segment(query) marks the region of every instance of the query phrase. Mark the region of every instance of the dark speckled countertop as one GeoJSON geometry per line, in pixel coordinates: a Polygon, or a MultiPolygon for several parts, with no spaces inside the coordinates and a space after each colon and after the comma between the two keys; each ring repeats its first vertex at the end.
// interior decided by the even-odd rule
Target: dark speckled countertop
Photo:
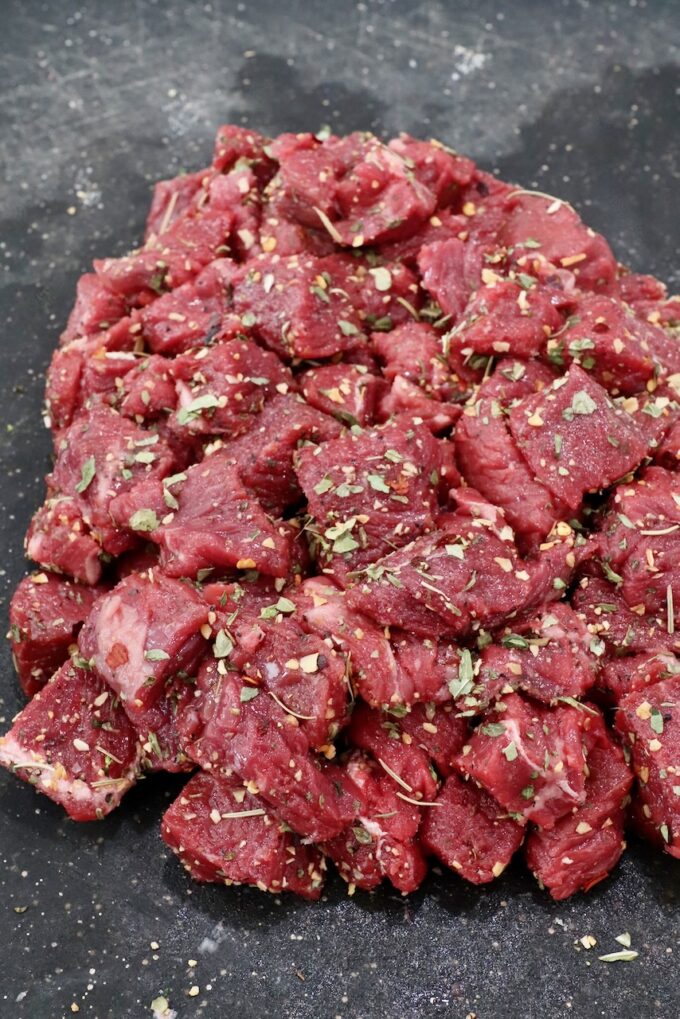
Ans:
{"type": "MultiPolygon", "coordinates": [[[[0,184],[0,291],[2,303],[0,442],[1,609],[25,569],[21,540],[30,514],[41,498],[49,445],[39,420],[44,368],[73,298],[75,281],[94,255],[120,254],[139,237],[153,180],[205,164],[217,124],[231,120],[271,133],[331,126],[340,133],[358,128],[437,136],[503,175],[570,199],[590,223],[608,236],[621,259],[678,287],[680,220],[680,7],[676,0],[461,2],[277,2],[136,2],[3,0],[1,25],[0,184]]],[[[157,825],[164,805],[181,783],[157,778],[143,782],[105,823],[77,827],[30,788],[0,775],[0,914],[4,936],[0,1001],[1,1019],[116,1019],[151,1016],[150,1002],[163,992],[178,1018],[277,1019],[557,1018],[678,1019],[679,865],[634,842],[618,872],[589,895],[554,905],[517,866],[488,890],[474,890],[451,875],[434,874],[409,901],[387,891],[348,898],[334,879],[322,905],[268,898],[256,891],[194,886],[160,842],[157,825]],[[596,956],[618,949],[615,936],[629,931],[638,960],[606,965],[596,956]],[[587,934],[598,940],[589,952],[577,941],[587,934]]],[[[3,729],[20,704],[8,652],[3,648],[0,707],[3,729]]]]}

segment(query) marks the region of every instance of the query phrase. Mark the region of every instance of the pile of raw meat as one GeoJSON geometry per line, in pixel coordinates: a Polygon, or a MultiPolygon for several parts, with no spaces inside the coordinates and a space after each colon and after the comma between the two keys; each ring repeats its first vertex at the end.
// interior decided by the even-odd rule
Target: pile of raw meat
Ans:
{"type": "Polygon", "coordinates": [[[680,305],[655,278],[629,273],[566,202],[499,182],[444,146],[402,136],[385,145],[369,134],[263,136],[230,125],[219,130],[211,166],[156,185],[143,247],[122,258],[100,260],[78,283],[76,302],[48,373],[46,412],[56,453],[46,499],[29,526],[26,551],[40,569],[21,582],[11,605],[11,640],[21,683],[30,700],[0,744],[0,761],[80,820],[102,818],[149,771],[194,772],[163,818],[162,835],[194,878],[318,898],[330,859],[350,888],[372,889],[385,879],[404,893],[418,888],[434,858],[475,884],[493,880],[521,848],[531,870],[556,899],[590,887],[607,875],[622,854],[626,823],[674,857],[680,855],[680,523],[680,305]]]}

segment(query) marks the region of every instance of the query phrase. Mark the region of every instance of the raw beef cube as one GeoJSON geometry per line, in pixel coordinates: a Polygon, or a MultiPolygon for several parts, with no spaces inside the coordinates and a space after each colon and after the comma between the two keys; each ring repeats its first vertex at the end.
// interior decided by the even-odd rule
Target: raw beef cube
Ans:
{"type": "Polygon", "coordinates": [[[139,359],[135,352],[119,351],[108,351],[100,348],[84,360],[80,383],[79,404],[89,408],[100,402],[109,405],[115,404],[122,390],[125,376],[133,370],[139,359]]]}
{"type": "Polygon", "coordinates": [[[503,354],[522,359],[538,356],[545,350],[548,337],[563,326],[562,316],[552,302],[549,288],[541,288],[529,280],[525,286],[523,281],[498,279],[478,290],[466,308],[463,319],[451,337],[451,346],[465,356],[478,355],[494,356],[503,354]]]}
{"type": "Polygon", "coordinates": [[[344,424],[366,426],[375,423],[378,399],[386,387],[382,380],[358,365],[339,364],[326,365],[306,371],[299,378],[303,394],[307,402],[313,407],[335,417],[344,424]]]}
{"type": "Polygon", "coordinates": [[[122,295],[133,305],[144,305],[166,290],[171,290],[191,280],[210,262],[225,251],[233,220],[232,214],[219,212],[187,216],[179,219],[158,238],[151,238],[143,249],[121,258],[94,260],[95,271],[115,293],[122,295]]]}
{"type": "Polygon", "coordinates": [[[227,452],[220,450],[163,483],[155,481],[138,486],[130,493],[112,502],[111,512],[117,522],[143,534],[160,546],[162,567],[171,577],[195,577],[200,569],[217,568],[257,569],[274,576],[285,576],[290,564],[291,534],[274,525],[255,499],[248,495],[227,452]]]}
{"type": "Polygon", "coordinates": [[[413,421],[424,421],[432,432],[437,435],[451,427],[461,414],[460,406],[438,400],[427,395],[421,387],[401,376],[396,376],[388,392],[384,394],[380,402],[378,418],[383,422],[395,416],[410,417],[413,421]]]}
{"type": "Polygon", "coordinates": [[[179,434],[204,435],[219,434],[234,438],[249,430],[255,417],[262,409],[267,399],[283,388],[284,393],[293,383],[292,376],[275,355],[248,341],[234,340],[176,358],[171,370],[176,382],[178,410],[171,422],[179,434]]]}
{"type": "Polygon", "coordinates": [[[620,701],[615,720],[616,728],[630,747],[633,770],[638,780],[636,819],[643,834],[673,856],[680,858],[680,728],[680,676],[675,676],[641,690],[631,692],[620,701]]]}
{"type": "Polygon", "coordinates": [[[483,381],[477,393],[478,400],[487,399],[495,399],[504,407],[527,396],[540,392],[556,380],[556,375],[554,370],[541,362],[533,360],[523,361],[508,357],[499,360],[490,376],[483,381]]]}
{"type": "Polygon", "coordinates": [[[293,465],[294,454],[299,445],[306,443],[316,443],[334,438],[343,432],[341,426],[329,416],[314,408],[292,394],[280,394],[267,403],[260,415],[253,419],[251,427],[245,435],[223,443],[224,456],[236,464],[240,478],[246,489],[254,494],[268,513],[278,516],[302,499],[302,494],[293,465]]]}
{"type": "Polygon", "coordinates": [[[390,698],[382,702],[386,705],[395,704],[416,705],[420,702],[441,703],[450,699],[449,685],[458,673],[460,654],[458,647],[450,641],[442,639],[422,638],[396,629],[391,632],[391,639],[397,670],[397,688],[390,698]]]}
{"type": "Polygon", "coordinates": [[[126,306],[124,298],[113,291],[101,277],[92,273],[87,273],[80,277],[76,286],[76,300],[68,319],[66,327],[60,338],[60,343],[65,344],[77,338],[99,332],[108,328],[126,314],[126,306]]]}
{"type": "Polygon", "coordinates": [[[362,325],[351,302],[337,286],[331,274],[323,268],[322,261],[310,255],[295,255],[287,258],[263,256],[250,261],[236,276],[234,283],[234,307],[246,328],[252,328],[273,351],[286,360],[297,358],[325,358],[351,350],[365,343],[362,325]]]}
{"type": "Polygon", "coordinates": [[[66,663],[17,716],[9,733],[0,739],[0,763],[61,805],[74,820],[81,821],[100,819],[116,807],[124,794],[135,782],[138,774],[140,751],[136,733],[121,708],[118,701],[94,672],[66,663]]]}
{"type": "Polygon", "coordinates": [[[171,373],[172,362],[163,356],[154,354],[144,360],[125,375],[122,387],[123,398],[120,405],[121,413],[138,421],[152,420],[172,411],[176,407],[177,397],[174,379],[171,373]]]}
{"type": "Polygon", "coordinates": [[[410,745],[414,744],[428,756],[440,776],[446,777],[454,771],[456,756],[466,742],[468,735],[468,728],[466,720],[457,714],[454,706],[451,702],[439,705],[430,702],[417,704],[405,714],[401,712],[390,715],[390,732],[401,733],[401,739],[410,745]]]}
{"type": "Polygon", "coordinates": [[[622,658],[616,658],[604,664],[598,683],[612,694],[617,703],[629,692],[641,690],[650,685],[680,674],[680,658],[673,654],[662,652],[652,655],[644,653],[622,658]]]}
{"type": "Polygon", "coordinates": [[[457,423],[454,437],[457,460],[464,478],[491,502],[503,509],[509,523],[514,529],[527,549],[535,548],[551,530],[553,526],[566,512],[566,507],[536,478],[517,448],[500,403],[494,399],[481,399],[466,408],[457,423]]]}
{"type": "Polygon", "coordinates": [[[261,610],[261,618],[255,623],[235,621],[231,630],[235,643],[229,657],[230,664],[252,683],[265,688],[282,708],[297,719],[311,746],[318,750],[327,750],[346,720],[348,700],[348,685],[345,677],[346,665],[344,657],[332,649],[317,635],[304,632],[295,618],[285,618],[295,605],[283,596],[261,610]]]}
{"type": "Polygon", "coordinates": [[[256,132],[236,125],[226,124],[217,129],[212,162],[212,167],[220,173],[224,173],[243,161],[253,168],[261,182],[265,184],[275,171],[276,165],[268,154],[270,139],[256,132]]]}
{"type": "Polygon", "coordinates": [[[612,499],[612,510],[605,518],[603,528],[605,539],[604,558],[627,604],[632,608],[654,614],[666,610],[669,619],[668,632],[673,633],[674,604],[680,606],[680,562],[678,554],[680,529],[680,480],[679,475],[651,466],[635,482],[619,484],[612,499]]]}
{"type": "Polygon", "coordinates": [[[70,425],[80,405],[82,372],[85,357],[80,346],[76,343],[56,349],[53,354],[47,372],[45,395],[45,414],[48,425],[56,432],[70,425]]]}
{"type": "Polygon", "coordinates": [[[300,450],[297,459],[297,475],[306,496],[317,534],[320,561],[341,573],[366,565],[393,548],[406,544],[423,531],[432,528],[436,497],[431,477],[438,465],[437,444],[427,428],[399,419],[384,427],[367,430],[358,435],[348,434],[338,439],[300,450]]]}
{"type": "Polygon", "coordinates": [[[437,778],[432,771],[428,754],[417,746],[410,735],[399,728],[399,714],[394,716],[387,712],[374,710],[363,704],[357,702],[348,729],[348,738],[351,745],[370,753],[395,784],[395,793],[402,798],[405,794],[413,800],[431,801],[437,793],[437,778]]]}
{"type": "Polygon", "coordinates": [[[548,611],[510,631],[498,635],[499,644],[489,646],[482,653],[482,675],[487,683],[487,677],[502,676],[511,687],[521,689],[536,699],[548,704],[562,697],[582,697],[595,683],[598,673],[598,658],[606,650],[601,641],[592,637],[584,623],[567,604],[558,603],[551,606],[548,611]]]}
{"type": "Polygon", "coordinates": [[[95,406],[86,420],[77,420],[61,438],[56,462],[48,482],[55,490],[74,499],[94,537],[98,537],[105,551],[118,554],[130,547],[130,538],[113,526],[109,512],[109,505],[114,497],[130,490],[142,479],[162,479],[174,466],[174,457],[167,444],[155,433],[145,431],[110,409],[95,406]]]}
{"type": "Polygon", "coordinates": [[[204,190],[212,172],[208,168],[192,173],[186,173],[170,179],[158,181],[154,186],[151,206],[146,221],[145,242],[164,233],[179,219],[197,205],[197,199],[204,190]]]}
{"type": "Polygon", "coordinates": [[[632,394],[644,389],[647,382],[661,374],[671,374],[680,370],[680,350],[677,344],[659,327],[643,321],[621,302],[601,295],[586,295],[577,305],[572,324],[548,345],[549,355],[553,358],[560,354],[562,362],[575,362],[591,373],[596,380],[612,393],[632,394]]]}
{"type": "Polygon", "coordinates": [[[48,569],[63,573],[84,584],[92,585],[97,584],[101,576],[101,546],[90,536],[89,529],[75,500],[68,498],[51,498],[37,511],[32,520],[26,538],[26,552],[31,559],[48,569]]]}
{"type": "Polygon", "coordinates": [[[624,811],[633,777],[625,762],[621,749],[605,734],[602,739],[589,753],[585,803],[573,813],[561,818],[550,831],[533,830],[527,839],[526,850],[527,863],[541,884],[547,888],[555,900],[565,899],[580,889],[586,891],[607,876],[619,859],[625,847],[624,834],[624,811]]]}
{"type": "Polygon", "coordinates": [[[435,196],[410,171],[405,159],[369,134],[356,132],[344,138],[332,137],[320,144],[310,145],[309,136],[302,136],[298,145],[286,142],[286,150],[277,142],[272,149],[280,164],[280,174],[284,187],[291,196],[300,220],[310,227],[320,221],[337,243],[356,248],[379,241],[384,242],[413,233],[435,210],[435,196]]]}
{"type": "Polygon", "coordinates": [[[192,770],[193,766],[184,749],[184,742],[179,720],[187,707],[193,702],[195,695],[195,684],[183,675],[172,677],[166,681],[157,700],[146,708],[135,710],[133,720],[142,748],[142,768],[153,772],[162,771],[173,773],[192,770]]]}
{"type": "Polygon", "coordinates": [[[469,184],[473,179],[475,166],[472,160],[460,155],[437,140],[420,141],[402,132],[399,136],[389,142],[389,148],[398,153],[413,172],[417,180],[436,196],[438,206],[448,206],[455,203],[461,188],[469,184]]]}
{"type": "Polygon", "coordinates": [[[493,711],[486,715],[458,757],[458,767],[484,788],[520,823],[532,821],[542,828],[551,829],[559,818],[583,804],[586,768],[583,736],[594,718],[587,711],[565,706],[550,709],[530,703],[518,694],[510,694],[497,703],[493,711]]]}
{"type": "Polygon", "coordinates": [[[668,634],[665,605],[663,613],[655,615],[631,611],[620,592],[620,588],[599,577],[583,577],[576,588],[572,597],[572,605],[586,623],[590,634],[604,642],[608,656],[618,656],[657,651],[671,651],[676,647],[680,650],[680,635],[668,634]]]}
{"type": "Polygon", "coordinates": [[[475,884],[487,883],[500,876],[523,841],[524,829],[521,824],[509,817],[492,797],[471,782],[465,782],[453,773],[446,780],[433,805],[426,809],[420,833],[420,842],[426,851],[436,856],[447,866],[455,870],[462,878],[475,884]]]}
{"type": "Polygon", "coordinates": [[[98,597],[104,593],[104,588],[82,586],[52,574],[36,573],[24,578],[14,592],[9,611],[11,645],[14,662],[24,693],[31,698],[64,662],[81,626],[98,597]]]}
{"type": "Polygon", "coordinates": [[[638,465],[647,452],[647,445],[639,436],[625,413],[614,406],[603,389],[577,365],[572,365],[566,374],[544,391],[519,403],[509,413],[510,429],[521,452],[538,480],[572,509],[578,509],[585,493],[607,487],[638,465]]]}
{"type": "Polygon", "coordinates": [[[422,304],[423,297],[416,274],[398,261],[382,260],[373,253],[366,259],[347,254],[335,254],[324,257],[319,264],[321,271],[329,274],[334,284],[346,294],[366,329],[385,331],[416,319],[422,304]]]}
{"type": "Polygon", "coordinates": [[[363,798],[360,790],[342,769],[332,764],[321,764],[309,753],[307,738],[298,726],[296,719],[279,708],[271,698],[261,693],[249,700],[242,691],[240,697],[242,702],[241,720],[224,753],[228,766],[232,768],[273,807],[295,832],[315,842],[324,842],[343,831],[362,811],[363,798]]]}
{"type": "Polygon", "coordinates": [[[80,633],[78,642],[81,653],[121,699],[126,712],[133,718],[159,698],[166,679],[183,671],[191,671],[205,645],[199,630],[207,620],[208,608],[192,587],[157,572],[128,576],[98,602],[80,633]]]}
{"type": "Polygon", "coordinates": [[[198,773],[189,782],[164,815],[160,832],[164,841],[171,847],[194,880],[232,884],[248,884],[273,893],[291,891],[311,900],[319,899],[323,885],[324,869],[323,856],[314,847],[302,844],[267,808],[263,801],[247,792],[239,779],[198,773]]]}
{"type": "Polygon", "coordinates": [[[199,294],[195,283],[187,283],[158,298],[141,311],[142,335],[147,346],[153,353],[168,356],[180,354],[192,348],[209,344],[219,335],[224,305],[217,297],[205,298],[199,294]]]}
{"type": "Polygon", "coordinates": [[[354,752],[346,763],[347,773],[362,791],[365,802],[364,812],[358,816],[352,826],[332,840],[323,844],[322,849],[333,861],[352,892],[355,886],[367,890],[374,889],[385,877],[403,894],[415,891],[425,877],[427,869],[421,850],[414,840],[420,821],[420,809],[396,797],[394,784],[377,765],[361,754],[354,752]]]}
{"type": "Polygon", "coordinates": [[[456,236],[448,239],[436,240],[422,247],[418,254],[417,262],[422,278],[422,286],[429,293],[444,315],[449,317],[451,326],[456,324],[466,308],[470,294],[475,284],[468,266],[468,254],[465,243],[456,236]]]}
{"type": "Polygon", "coordinates": [[[535,252],[558,268],[567,269],[573,273],[580,289],[608,293],[616,288],[616,261],[605,239],[584,225],[575,211],[566,202],[521,191],[517,191],[506,200],[504,220],[497,236],[497,243],[512,248],[528,247],[530,258],[535,252]]]}

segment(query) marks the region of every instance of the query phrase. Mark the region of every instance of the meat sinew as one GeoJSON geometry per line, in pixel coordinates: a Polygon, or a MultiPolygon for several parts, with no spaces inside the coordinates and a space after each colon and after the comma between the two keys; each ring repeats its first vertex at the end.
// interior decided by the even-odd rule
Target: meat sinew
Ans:
{"type": "Polygon", "coordinates": [[[219,129],[211,165],[156,185],[142,246],[122,258],[98,259],[78,283],[75,303],[47,374],[46,410],[56,452],[45,501],[28,528],[26,551],[38,568],[20,583],[10,604],[11,651],[28,702],[0,743],[0,763],[80,820],[102,819],[145,771],[194,772],[163,817],[161,833],[192,878],[320,898],[329,859],[352,892],[388,882],[404,895],[420,887],[431,857],[474,885],[497,880],[522,845],[529,869],[556,900],[587,889],[608,875],[625,849],[625,823],[672,856],[680,857],[680,490],[677,471],[680,410],[679,305],[656,279],[629,273],[567,203],[499,182],[441,144],[402,136],[385,144],[370,134],[265,136],[227,124],[219,129]]]}

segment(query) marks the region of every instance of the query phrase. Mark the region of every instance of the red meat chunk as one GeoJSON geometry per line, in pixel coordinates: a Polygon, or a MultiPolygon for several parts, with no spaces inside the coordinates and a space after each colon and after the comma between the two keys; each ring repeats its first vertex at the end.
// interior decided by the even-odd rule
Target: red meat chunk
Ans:
{"type": "Polygon", "coordinates": [[[420,842],[426,851],[436,856],[447,866],[455,870],[462,878],[475,884],[486,884],[501,875],[524,839],[524,827],[508,816],[493,798],[470,782],[466,783],[453,773],[446,780],[432,807],[426,809],[420,835],[420,842]]]}
{"type": "Polygon", "coordinates": [[[210,262],[223,252],[226,247],[234,218],[229,213],[217,212],[180,218],[158,238],[151,238],[143,249],[121,258],[95,260],[94,267],[97,274],[114,293],[121,295],[134,305],[145,305],[165,290],[173,289],[191,280],[210,262]]]}
{"type": "Polygon", "coordinates": [[[171,370],[176,382],[178,410],[171,422],[180,434],[187,432],[193,435],[221,435],[235,437],[247,431],[267,400],[278,391],[286,392],[293,382],[292,376],[275,355],[262,349],[252,342],[234,340],[194,353],[182,355],[175,360],[171,370]]]}
{"type": "Polygon", "coordinates": [[[455,769],[455,757],[465,744],[468,734],[467,721],[459,715],[451,702],[439,705],[430,702],[417,704],[407,713],[393,713],[390,717],[390,732],[396,732],[402,740],[410,745],[414,744],[427,755],[441,777],[446,777],[455,769]]]}
{"type": "Polygon", "coordinates": [[[262,183],[266,183],[277,168],[268,153],[270,140],[256,132],[236,125],[228,124],[219,127],[216,134],[212,165],[218,172],[223,173],[233,168],[236,164],[244,161],[255,170],[262,183]]]}
{"type": "Polygon", "coordinates": [[[438,206],[447,206],[455,204],[461,189],[473,180],[475,165],[471,159],[461,155],[434,139],[426,142],[415,139],[403,132],[389,143],[389,148],[398,153],[413,172],[417,180],[436,196],[438,206]]]}
{"type": "Polygon", "coordinates": [[[572,322],[566,330],[548,343],[548,351],[553,361],[557,358],[566,363],[575,362],[591,373],[596,380],[612,393],[628,395],[644,389],[648,381],[661,375],[680,371],[680,348],[661,328],[640,319],[622,302],[601,295],[586,295],[578,304],[572,322]]]}
{"type": "Polygon", "coordinates": [[[94,672],[66,663],[17,716],[9,733],[0,738],[0,763],[63,807],[75,821],[99,820],[116,807],[124,794],[135,782],[138,774],[140,750],[135,731],[122,710],[118,701],[94,672]]]}
{"type": "Polygon", "coordinates": [[[320,561],[340,573],[359,568],[373,561],[392,548],[406,544],[423,531],[432,528],[436,497],[431,477],[438,465],[437,444],[425,427],[399,419],[385,427],[367,430],[358,435],[350,434],[334,440],[300,450],[297,459],[297,474],[314,520],[320,561]]]}
{"type": "Polygon", "coordinates": [[[504,510],[508,522],[515,530],[525,548],[536,548],[567,509],[544,484],[534,478],[533,472],[517,448],[501,405],[496,399],[480,399],[466,409],[456,425],[455,446],[457,461],[467,482],[477,488],[484,497],[504,510]]]}
{"type": "Polygon", "coordinates": [[[474,268],[470,266],[470,253],[464,242],[457,237],[452,237],[447,239],[435,240],[419,249],[417,261],[422,278],[422,284],[452,325],[456,324],[462,315],[467,305],[469,297],[476,284],[474,268]]]}
{"type": "Polygon", "coordinates": [[[500,676],[510,687],[521,689],[536,699],[549,704],[562,697],[583,697],[596,681],[598,673],[598,657],[605,652],[604,644],[592,636],[579,616],[567,604],[557,603],[537,618],[522,624],[514,631],[507,631],[500,636],[500,644],[490,646],[483,651],[481,672],[484,682],[491,685],[500,676]]]}
{"type": "Polygon", "coordinates": [[[112,515],[121,525],[140,532],[160,546],[162,568],[172,577],[195,577],[200,570],[218,568],[257,569],[274,576],[285,576],[290,564],[291,534],[284,528],[277,528],[263,511],[256,499],[249,496],[227,451],[221,450],[163,483],[157,481],[137,486],[132,492],[114,501],[111,506],[112,515]]]}
{"type": "Polygon", "coordinates": [[[365,342],[360,320],[350,301],[336,285],[332,275],[324,267],[322,261],[310,255],[295,255],[284,259],[266,256],[253,260],[236,275],[234,282],[234,306],[244,326],[252,328],[268,347],[284,359],[301,358],[325,358],[354,349],[365,342]]]}
{"type": "Polygon", "coordinates": [[[647,452],[647,446],[637,433],[626,414],[614,406],[603,389],[577,365],[572,365],[567,374],[544,391],[517,404],[509,413],[510,429],[520,451],[538,480],[570,508],[577,509],[586,492],[604,488],[637,466],[647,452]]]}
{"type": "Polygon", "coordinates": [[[171,179],[158,181],[154,186],[151,206],[147,217],[145,233],[145,241],[165,233],[176,221],[184,216],[196,203],[197,196],[203,191],[210,174],[209,168],[192,173],[182,174],[171,179]]]}
{"type": "Polygon", "coordinates": [[[236,620],[232,627],[235,643],[229,657],[230,662],[246,679],[269,692],[278,704],[297,719],[311,746],[318,750],[327,750],[345,721],[348,701],[348,686],[345,678],[346,664],[343,656],[332,649],[316,634],[304,632],[295,618],[286,618],[295,605],[283,596],[261,610],[260,619],[254,622],[236,620]]]}
{"type": "Polygon", "coordinates": [[[171,372],[172,362],[160,355],[151,355],[125,375],[121,389],[123,397],[120,406],[121,413],[136,420],[140,423],[145,420],[152,420],[172,411],[176,407],[177,397],[174,379],[171,372]]]}
{"type": "Polygon", "coordinates": [[[355,751],[348,760],[346,768],[353,781],[362,791],[365,803],[364,811],[347,830],[322,846],[323,850],[335,863],[341,876],[350,886],[350,892],[356,887],[369,890],[375,888],[385,877],[403,894],[415,891],[425,877],[427,868],[421,850],[414,840],[420,821],[420,809],[397,798],[394,788],[394,784],[375,763],[355,751]]]}
{"type": "Polygon", "coordinates": [[[515,280],[498,279],[479,289],[465,310],[464,318],[451,337],[451,343],[463,356],[480,355],[493,356],[504,354],[523,359],[539,356],[546,346],[547,338],[563,325],[562,317],[552,301],[550,290],[529,282],[527,286],[515,280]]]}
{"type": "Polygon", "coordinates": [[[272,149],[280,164],[280,175],[300,220],[310,227],[321,221],[335,242],[355,248],[378,241],[383,242],[413,233],[435,210],[435,196],[410,171],[404,158],[369,134],[355,133],[344,138],[332,137],[321,143],[313,144],[308,136],[301,136],[298,144],[286,142],[285,149],[278,142],[272,149]]]}
{"type": "Polygon", "coordinates": [[[643,835],[676,858],[680,858],[680,796],[678,792],[680,780],[680,676],[675,676],[641,690],[631,692],[620,701],[615,720],[616,728],[630,748],[633,770],[638,780],[636,819],[643,835]]]}
{"type": "Polygon", "coordinates": [[[335,420],[291,394],[276,395],[266,404],[261,414],[252,420],[251,428],[244,436],[223,443],[224,456],[236,464],[240,478],[248,491],[254,494],[268,513],[278,516],[303,498],[293,464],[295,450],[301,445],[329,440],[341,434],[342,428],[335,420]]]}
{"type": "Polygon", "coordinates": [[[581,889],[586,891],[606,877],[618,861],[625,847],[624,835],[624,811],[633,777],[625,762],[621,749],[606,735],[603,727],[603,737],[588,755],[588,776],[585,788],[585,803],[573,813],[558,820],[551,830],[533,830],[527,839],[526,852],[528,866],[556,900],[564,899],[581,889]]]}
{"type": "Polygon", "coordinates": [[[143,479],[160,479],[169,474],[174,464],[174,456],[165,442],[155,433],[147,432],[108,408],[98,407],[92,410],[87,419],[75,421],[62,438],[56,462],[48,481],[53,489],[73,499],[91,531],[107,552],[118,554],[131,546],[130,538],[113,525],[109,512],[110,503],[114,497],[130,490],[143,479]]]}
{"type": "Polygon", "coordinates": [[[78,643],[82,655],[120,698],[126,711],[132,719],[160,697],[164,682],[174,674],[192,669],[205,645],[199,629],[207,620],[208,608],[197,593],[186,584],[168,578],[159,572],[144,574],[133,574],[123,580],[98,602],[80,633],[78,643]]]}
{"type": "Polygon", "coordinates": [[[64,662],[81,626],[104,588],[83,586],[50,574],[38,573],[24,578],[14,592],[9,609],[11,643],[13,658],[24,693],[30,698],[39,690],[64,662]]]}
{"type": "Polygon", "coordinates": [[[48,569],[63,573],[84,584],[92,585],[97,584],[101,576],[101,546],[90,536],[89,529],[75,500],[68,498],[51,498],[37,511],[32,520],[26,538],[26,551],[30,558],[48,569]]]}
{"type": "Polygon", "coordinates": [[[574,608],[584,620],[593,637],[603,641],[609,656],[633,655],[638,653],[680,650],[680,634],[668,634],[666,605],[662,613],[652,614],[631,611],[620,592],[620,588],[599,577],[584,577],[574,592],[572,602],[574,608]]]}
{"type": "Polygon", "coordinates": [[[369,372],[362,365],[332,364],[311,369],[303,373],[299,379],[304,397],[311,406],[327,414],[335,417],[344,424],[365,426],[375,424],[377,406],[379,399],[386,387],[382,380],[369,372]]]}
{"type": "Polygon", "coordinates": [[[321,853],[312,846],[305,845],[283,825],[259,798],[247,792],[238,779],[199,773],[192,778],[164,815],[161,830],[162,837],[178,856],[191,877],[199,881],[252,885],[273,893],[290,891],[310,900],[318,899],[322,890],[325,869],[321,853]]]}
{"type": "Polygon", "coordinates": [[[416,744],[410,734],[401,730],[398,723],[399,715],[394,716],[387,712],[376,711],[361,703],[356,704],[349,726],[348,737],[352,745],[370,753],[394,783],[396,793],[401,797],[405,794],[413,800],[431,801],[437,793],[437,779],[431,768],[429,755],[416,744]]]}
{"type": "Polygon", "coordinates": [[[187,283],[174,290],[157,298],[141,312],[142,335],[147,346],[153,353],[171,356],[208,344],[220,335],[223,313],[223,301],[214,296],[207,297],[200,294],[195,283],[187,283]]]}
{"type": "Polygon", "coordinates": [[[676,655],[662,652],[655,654],[643,653],[622,658],[617,658],[605,663],[599,679],[600,685],[612,694],[615,701],[619,702],[623,696],[633,691],[641,690],[650,685],[680,674],[680,660],[676,655]]]}
{"type": "Polygon", "coordinates": [[[603,522],[604,540],[604,554],[611,577],[620,587],[625,601],[631,608],[654,614],[665,610],[671,621],[666,624],[670,633],[673,629],[674,605],[680,605],[680,559],[678,555],[678,535],[680,531],[680,480],[679,475],[651,466],[634,482],[621,484],[614,493],[611,511],[603,522]]]}
{"type": "Polygon", "coordinates": [[[518,694],[510,694],[497,703],[493,711],[486,715],[458,757],[459,768],[484,788],[520,823],[532,821],[542,828],[551,829],[559,818],[583,804],[586,772],[584,734],[592,723],[592,716],[585,711],[565,706],[550,709],[530,703],[518,694]]]}
{"type": "Polygon", "coordinates": [[[60,338],[60,343],[65,344],[79,337],[97,333],[108,328],[126,314],[126,306],[124,298],[119,294],[115,293],[101,277],[92,273],[86,273],[79,280],[76,286],[76,300],[68,319],[66,327],[60,338]]]}
{"type": "Polygon", "coordinates": [[[497,236],[497,242],[509,248],[529,248],[529,258],[535,252],[558,268],[567,269],[573,273],[580,289],[608,293],[614,291],[616,276],[616,261],[605,239],[584,225],[577,214],[568,204],[549,197],[518,191],[506,200],[504,220],[497,236]]]}
{"type": "Polygon", "coordinates": [[[492,373],[480,386],[477,396],[479,400],[487,399],[495,400],[505,407],[527,396],[540,392],[555,381],[556,375],[554,370],[543,363],[535,360],[523,361],[511,357],[499,359],[492,373]]]}
{"type": "Polygon", "coordinates": [[[195,698],[195,684],[183,674],[179,676],[172,676],[164,683],[157,699],[145,708],[136,708],[132,714],[132,720],[142,747],[142,768],[153,772],[160,771],[173,773],[192,770],[193,764],[185,751],[185,743],[179,721],[185,711],[195,698]]]}

